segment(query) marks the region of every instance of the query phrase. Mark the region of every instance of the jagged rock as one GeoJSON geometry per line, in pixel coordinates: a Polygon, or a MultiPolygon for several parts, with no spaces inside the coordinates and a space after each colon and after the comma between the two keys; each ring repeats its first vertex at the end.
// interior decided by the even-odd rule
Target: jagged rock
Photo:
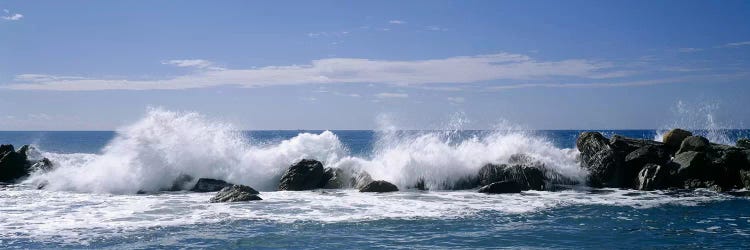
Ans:
{"type": "Polygon", "coordinates": [[[522,187],[517,182],[510,180],[512,181],[501,181],[492,183],[484,186],[479,189],[478,192],[483,193],[495,194],[508,193],[518,193],[522,192],[522,187]]]}
{"type": "Polygon", "coordinates": [[[632,183],[633,179],[624,178],[630,174],[626,174],[624,162],[624,156],[620,153],[611,149],[606,149],[600,151],[592,156],[586,163],[585,161],[583,165],[589,172],[588,184],[594,187],[626,187],[632,183]]]}
{"type": "Polygon", "coordinates": [[[373,181],[359,189],[360,192],[392,192],[399,191],[398,187],[393,184],[383,180],[376,180],[378,181],[373,181]]]}
{"type": "MultiPolygon", "coordinates": [[[[175,191],[186,190],[188,186],[194,179],[195,178],[190,175],[184,174],[180,174],[172,183],[172,184],[169,189],[165,190],[168,191],[175,191]]],[[[204,178],[204,182],[201,184],[205,186],[206,182],[204,178]]],[[[196,185],[197,187],[197,182],[196,185]]]]}
{"type": "Polygon", "coordinates": [[[2,145],[0,148],[0,152],[3,152],[3,155],[0,155],[0,182],[13,182],[19,179],[28,175],[30,170],[30,165],[27,161],[26,155],[15,151],[12,145],[2,145]]]}
{"type": "Polygon", "coordinates": [[[738,139],[736,143],[736,146],[741,148],[750,149],[750,139],[746,138],[740,138],[742,139],[738,139]]]}
{"type": "Polygon", "coordinates": [[[576,146],[581,154],[581,161],[586,162],[597,153],[601,151],[609,148],[609,140],[600,133],[598,132],[582,132],[579,136],[576,142],[576,146]]]}
{"type": "Polygon", "coordinates": [[[0,157],[5,155],[6,153],[10,152],[14,152],[15,150],[13,145],[7,144],[4,144],[0,145],[0,157]]]}
{"type": "Polygon", "coordinates": [[[479,185],[483,186],[488,185],[492,183],[504,180],[505,174],[505,168],[508,166],[504,164],[499,165],[490,163],[485,165],[480,169],[478,173],[479,185]]]}
{"type": "Polygon", "coordinates": [[[639,169],[645,165],[645,164],[650,163],[661,165],[666,164],[671,158],[667,150],[663,147],[656,146],[652,145],[647,145],[630,152],[625,158],[625,162],[626,164],[635,166],[639,169]]]}
{"type": "Polygon", "coordinates": [[[219,191],[224,188],[227,187],[232,186],[233,184],[225,182],[226,181],[221,180],[206,178],[200,178],[195,185],[190,191],[197,192],[214,192],[219,191]]]}
{"type": "Polygon", "coordinates": [[[524,155],[510,158],[509,162],[516,163],[512,167],[505,164],[498,165],[494,164],[487,164],[481,168],[478,174],[479,181],[478,182],[480,186],[485,186],[495,182],[506,181],[513,181],[519,185],[522,190],[545,190],[547,178],[544,172],[545,170],[543,164],[539,163],[534,163],[532,158],[524,155]]]}
{"type": "Polygon", "coordinates": [[[210,199],[210,202],[214,203],[223,202],[235,202],[246,201],[263,200],[258,196],[259,192],[252,188],[248,186],[242,185],[233,185],[231,186],[225,187],[218,192],[215,196],[210,199]]]}
{"type": "Polygon", "coordinates": [[[678,154],[674,157],[673,162],[676,163],[679,168],[677,172],[679,176],[686,180],[692,179],[707,180],[711,178],[712,174],[710,170],[710,163],[706,156],[703,152],[690,151],[678,154]]]}
{"type": "Polygon", "coordinates": [[[636,184],[636,188],[640,190],[655,190],[667,188],[671,186],[670,179],[673,174],[669,168],[670,167],[649,163],[642,168],[643,169],[639,172],[636,184]]]}
{"type": "Polygon", "coordinates": [[[690,136],[686,138],[685,138],[682,143],[677,153],[678,154],[685,152],[693,151],[700,152],[705,152],[710,148],[710,144],[708,140],[704,137],[700,136],[690,136]]]}
{"type": "Polygon", "coordinates": [[[663,143],[645,139],[639,139],[629,138],[618,135],[613,135],[610,141],[609,147],[614,150],[626,155],[640,148],[648,146],[660,147],[664,147],[663,143]]]}
{"type": "Polygon", "coordinates": [[[674,150],[679,149],[684,139],[690,136],[692,136],[692,133],[688,131],[677,128],[669,131],[662,136],[662,142],[674,150]]]}
{"type": "Polygon", "coordinates": [[[750,170],[740,170],[739,172],[739,176],[742,186],[740,187],[745,189],[750,190],[750,170]]]}
{"type": "Polygon", "coordinates": [[[704,180],[694,179],[688,179],[684,181],[684,188],[688,189],[705,188],[713,191],[720,192],[724,191],[726,190],[719,185],[718,185],[713,181],[708,180],[708,181],[704,180]]]}
{"type": "Polygon", "coordinates": [[[48,172],[52,170],[53,170],[54,166],[52,162],[48,159],[47,158],[43,158],[43,159],[38,161],[35,163],[31,165],[30,170],[36,172],[36,171],[43,172],[48,172]]]}
{"type": "Polygon", "coordinates": [[[320,188],[324,186],[328,180],[324,178],[325,176],[325,171],[322,163],[316,160],[308,159],[304,159],[294,164],[282,175],[279,186],[279,190],[299,191],[304,190],[310,190],[320,188]]]}

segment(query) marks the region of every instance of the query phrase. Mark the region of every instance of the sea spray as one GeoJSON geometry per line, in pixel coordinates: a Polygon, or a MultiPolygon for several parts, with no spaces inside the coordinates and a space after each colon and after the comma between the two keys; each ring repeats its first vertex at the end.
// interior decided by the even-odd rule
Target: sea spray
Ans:
{"type": "Polygon", "coordinates": [[[140,191],[156,191],[168,189],[179,175],[186,174],[198,178],[214,178],[251,186],[262,191],[274,191],[281,175],[291,164],[301,159],[310,158],[322,161],[326,167],[335,167],[353,175],[366,171],[375,179],[387,180],[403,188],[410,188],[422,179],[429,190],[446,189],[462,178],[474,176],[482,166],[488,163],[503,164],[514,154],[524,153],[543,163],[549,169],[573,179],[582,180],[586,174],[578,165],[576,149],[559,149],[545,138],[526,131],[513,129],[498,129],[490,131],[462,131],[459,126],[446,130],[422,131],[404,131],[390,125],[377,132],[373,152],[367,156],[353,156],[333,132],[325,131],[318,134],[303,133],[279,142],[254,141],[229,124],[210,120],[198,114],[152,109],[141,120],[118,130],[114,139],[105,146],[99,154],[65,154],[43,153],[59,167],[49,173],[35,173],[26,181],[30,183],[45,183],[47,189],[102,193],[134,193],[140,191]]]}
{"type": "Polygon", "coordinates": [[[716,117],[719,110],[719,103],[703,103],[692,105],[686,103],[682,101],[678,101],[673,109],[673,121],[665,126],[656,131],[655,140],[661,141],[664,134],[672,128],[680,128],[690,130],[695,135],[699,135],[705,137],[711,142],[720,144],[733,145],[736,143],[736,137],[740,137],[744,135],[731,135],[732,127],[743,127],[741,126],[731,126],[736,124],[719,121],[716,117]]]}

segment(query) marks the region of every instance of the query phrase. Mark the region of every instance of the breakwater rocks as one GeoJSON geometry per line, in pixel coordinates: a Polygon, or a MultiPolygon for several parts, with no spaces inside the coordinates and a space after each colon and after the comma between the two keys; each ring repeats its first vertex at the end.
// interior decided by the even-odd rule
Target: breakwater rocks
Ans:
{"type": "Polygon", "coordinates": [[[704,137],[692,135],[689,131],[675,129],[664,134],[662,142],[650,140],[628,138],[617,135],[607,138],[597,132],[584,132],[578,138],[576,144],[580,154],[581,166],[589,171],[587,184],[594,187],[605,187],[646,190],[707,188],[717,191],[728,191],[733,189],[750,188],[750,155],[750,150],[745,139],[740,139],[736,146],[725,145],[712,143],[704,137]]]}

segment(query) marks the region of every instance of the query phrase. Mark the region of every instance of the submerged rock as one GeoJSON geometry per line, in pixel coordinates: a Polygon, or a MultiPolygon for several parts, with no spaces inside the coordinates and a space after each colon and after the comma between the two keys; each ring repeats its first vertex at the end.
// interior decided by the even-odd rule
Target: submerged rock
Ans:
{"type": "Polygon", "coordinates": [[[495,194],[510,193],[518,193],[522,192],[522,188],[520,184],[514,181],[501,181],[495,182],[484,186],[479,189],[478,192],[483,193],[495,194]]]}
{"type": "Polygon", "coordinates": [[[378,181],[373,181],[359,189],[360,192],[392,192],[399,191],[398,187],[391,183],[383,180],[376,180],[378,181]]]}
{"type": "Polygon", "coordinates": [[[263,200],[258,196],[259,192],[252,188],[248,186],[242,185],[233,185],[231,186],[225,187],[218,192],[215,196],[210,199],[210,202],[214,203],[223,202],[235,202],[246,201],[263,200]]]}
{"type": "Polygon", "coordinates": [[[317,189],[323,187],[329,179],[325,179],[325,171],[321,162],[316,160],[308,159],[304,159],[294,164],[282,175],[278,189],[281,190],[297,191],[317,189]]]}
{"type": "Polygon", "coordinates": [[[681,145],[684,139],[688,137],[693,135],[691,132],[677,128],[669,131],[662,136],[662,142],[674,150],[678,150],[681,145]]]}
{"type": "Polygon", "coordinates": [[[206,178],[200,178],[195,185],[190,191],[197,192],[214,192],[219,191],[224,188],[227,187],[232,186],[233,184],[225,182],[226,181],[221,180],[206,178]]]}

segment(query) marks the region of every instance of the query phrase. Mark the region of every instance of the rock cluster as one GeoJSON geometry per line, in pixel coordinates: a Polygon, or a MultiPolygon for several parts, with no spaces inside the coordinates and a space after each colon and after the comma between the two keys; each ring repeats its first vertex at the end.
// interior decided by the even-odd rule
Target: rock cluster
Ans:
{"type": "Polygon", "coordinates": [[[35,149],[27,144],[16,151],[13,145],[3,144],[5,145],[0,145],[0,182],[9,183],[14,183],[26,177],[31,173],[37,171],[52,171],[53,165],[51,161],[45,158],[35,161],[29,159],[29,153],[35,149]]]}

